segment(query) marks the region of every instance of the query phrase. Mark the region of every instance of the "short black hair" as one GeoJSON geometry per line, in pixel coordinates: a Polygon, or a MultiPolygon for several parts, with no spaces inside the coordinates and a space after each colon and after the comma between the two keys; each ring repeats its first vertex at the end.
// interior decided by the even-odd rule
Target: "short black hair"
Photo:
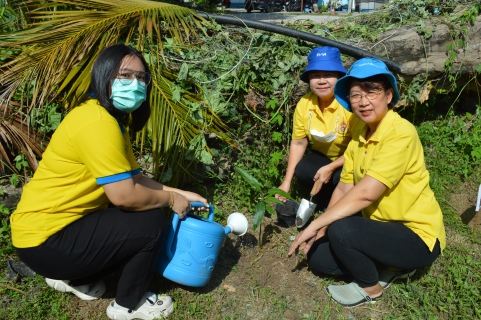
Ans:
{"type": "MultiPolygon", "coordinates": [[[[368,91],[378,89],[382,90],[386,93],[388,89],[394,89],[386,76],[382,74],[378,74],[380,75],[376,75],[369,77],[361,79],[352,78],[349,84],[349,88],[351,86],[352,82],[352,81],[356,81],[363,90],[368,91]]],[[[395,105],[392,99],[391,101],[388,105],[388,109],[393,109],[395,105]]]]}
{"type": "MultiPolygon", "coordinates": [[[[88,90],[79,101],[80,104],[91,98],[97,99],[102,106],[114,117],[125,123],[128,120],[129,114],[121,111],[116,108],[110,99],[111,86],[111,82],[116,76],[120,68],[123,59],[128,56],[134,56],[140,59],[146,72],[150,73],[147,63],[141,53],[134,48],[123,44],[116,44],[103,49],[95,61],[92,68],[90,85],[88,90]]],[[[146,100],[142,103],[140,107],[131,113],[131,120],[129,126],[134,132],[140,131],[144,127],[150,116],[150,95],[152,86],[151,82],[147,87],[146,100]]]]}

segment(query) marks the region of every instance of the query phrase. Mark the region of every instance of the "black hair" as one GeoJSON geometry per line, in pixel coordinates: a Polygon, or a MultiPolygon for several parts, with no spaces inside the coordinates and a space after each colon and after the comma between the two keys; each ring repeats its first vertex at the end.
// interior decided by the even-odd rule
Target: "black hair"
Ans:
{"type": "MultiPolygon", "coordinates": [[[[390,89],[394,89],[386,76],[381,74],[361,79],[357,79],[353,78],[350,79],[349,88],[354,80],[356,81],[361,88],[366,91],[376,90],[377,89],[386,92],[390,89]]],[[[395,105],[392,100],[388,105],[388,109],[393,109],[395,105]]],[[[393,97],[394,99],[394,92],[393,97]]]]}
{"type": "MultiPolygon", "coordinates": [[[[91,98],[97,99],[102,106],[114,117],[126,124],[129,119],[129,113],[122,112],[115,107],[110,99],[111,86],[111,82],[116,76],[125,57],[132,56],[138,57],[141,61],[146,72],[150,73],[147,63],[141,53],[132,47],[121,44],[116,44],[103,49],[95,61],[92,68],[90,85],[88,91],[83,95],[79,101],[80,104],[91,98]]],[[[143,128],[150,116],[150,95],[152,86],[151,82],[147,87],[146,99],[139,108],[132,112],[129,127],[135,132],[139,131],[143,128]]]]}

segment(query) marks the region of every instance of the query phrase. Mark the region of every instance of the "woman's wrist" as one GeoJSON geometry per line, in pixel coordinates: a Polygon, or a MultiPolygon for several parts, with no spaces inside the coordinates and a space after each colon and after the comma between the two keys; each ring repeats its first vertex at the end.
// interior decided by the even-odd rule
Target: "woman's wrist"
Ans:
{"type": "Polygon", "coordinates": [[[335,162],[330,162],[332,163],[328,164],[324,167],[327,167],[325,168],[332,172],[336,170],[338,167],[335,162]]]}
{"type": "Polygon", "coordinates": [[[168,191],[170,195],[169,208],[171,208],[172,209],[174,205],[175,202],[175,198],[174,193],[173,191],[168,191]]]}

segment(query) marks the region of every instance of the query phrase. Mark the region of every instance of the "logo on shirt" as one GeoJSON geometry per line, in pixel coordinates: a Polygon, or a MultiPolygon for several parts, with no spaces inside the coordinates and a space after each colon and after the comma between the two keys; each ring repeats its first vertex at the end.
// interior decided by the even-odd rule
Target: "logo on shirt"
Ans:
{"type": "Polygon", "coordinates": [[[343,136],[348,135],[350,134],[350,130],[347,123],[346,122],[344,118],[342,120],[337,127],[336,129],[335,127],[335,132],[339,135],[343,136]]]}

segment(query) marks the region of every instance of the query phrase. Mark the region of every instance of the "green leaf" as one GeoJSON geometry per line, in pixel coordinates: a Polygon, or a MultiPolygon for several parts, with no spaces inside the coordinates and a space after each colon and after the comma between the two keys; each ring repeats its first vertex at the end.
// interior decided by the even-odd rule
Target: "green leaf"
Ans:
{"type": "Polygon", "coordinates": [[[177,80],[179,81],[186,80],[188,75],[188,71],[189,69],[188,65],[184,62],[181,67],[179,71],[177,80]]]}
{"type": "Polygon", "coordinates": [[[253,218],[253,230],[255,231],[257,228],[261,223],[263,219],[265,214],[266,206],[264,202],[258,202],[255,208],[255,212],[253,218]]]}
{"type": "Polygon", "coordinates": [[[202,150],[201,153],[201,159],[200,157],[201,162],[208,165],[212,164],[212,158],[213,158],[211,153],[206,150],[202,150]]]}
{"type": "Polygon", "coordinates": [[[181,94],[183,90],[182,87],[178,86],[173,86],[172,89],[172,100],[175,102],[179,102],[181,99],[181,94]]]}
{"type": "Polygon", "coordinates": [[[283,156],[281,152],[273,152],[271,155],[271,159],[269,161],[269,165],[272,166],[276,166],[283,160],[283,156]]]}
{"type": "Polygon", "coordinates": [[[272,197],[267,197],[265,200],[266,204],[267,203],[273,202],[281,204],[284,203],[280,200],[276,198],[271,196],[272,197]]]}
{"type": "Polygon", "coordinates": [[[277,215],[277,212],[270,206],[266,206],[266,210],[272,215],[277,215]]]}
{"type": "Polygon", "coordinates": [[[474,158],[481,159],[481,147],[479,147],[475,148],[474,150],[472,150],[471,154],[474,158]]]}
{"type": "Polygon", "coordinates": [[[294,200],[288,193],[278,188],[270,188],[267,193],[270,195],[273,195],[278,194],[288,199],[293,200],[294,200]]]}
{"type": "Polygon", "coordinates": [[[172,169],[170,166],[164,173],[161,179],[161,183],[166,183],[170,181],[172,177],[173,173],[172,174],[172,169]]]}
{"type": "Polygon", "coordinates": [[[17,186],[19,184],[20,180],[19,176],[17,174],[13,174],[10,178],[9,180],[10,182],[10,184],[14,185],[12,186],[17,186]]]}
{"type": "Polygon", "coordinates": [[[270,118],[270,123],[272,124],[276,122],[277,122],[278,125],[281,125],[283,120],[283,117],[279,114],[276,115],[276,116],[271,119],[270,118]]]}
{"type": "Polygon", "coordinates": [[[276,98],[274,99],[273,99],[267,102],[266,104],[266,108],[275,109],[275,108],[278,103],[278,99],[276,98]]]}
{"type": "Polygon", "coordinates": [[[259,181],[245,170],[239,167],[235,167],[236,170],[241,176],[251,187],[252,188],[257,191],[260,191],[263,186],[259,181]]]}
{"type": "Polygon", "coordinates": [[[210,165],[212,162],[212,154],[205,149],[207,145],[205,139],[204,135],[202,132],[192,139],[191,143],[184,157],[188,160],[196,160],[205,164],[210,165]]]}
{"type": "Polygon", "coordinates": [[[271,135],[272,140],[275,142],[282,142],[283,134],[280,132],[273,132],[271,135]]]}

